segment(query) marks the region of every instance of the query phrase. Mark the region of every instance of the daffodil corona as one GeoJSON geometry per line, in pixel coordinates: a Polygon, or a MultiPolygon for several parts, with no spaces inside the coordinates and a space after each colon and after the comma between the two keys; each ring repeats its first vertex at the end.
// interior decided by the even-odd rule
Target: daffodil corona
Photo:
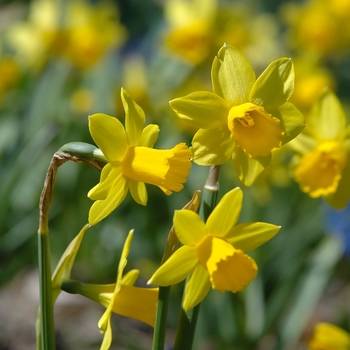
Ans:
{"type": "Polygon", "coordinates": [[[322,322],[316,325],[314,333],[312,337],[308,343],[308,348],[311,350],[350,350],[350,334],[344,330],[334,325],[327,323],[322,322]]]}
{"type": "Polygon", "coordinates": [[[296,153],[294,176],[302,191],[306,193],[311,197],[315,198],[323,196],[329,204],[336,208],[342,208],[346,206],[350,197],[350,188],[348,181],[350,174],[350,126],[346,126],[346,117],[339,101],[335,95],[329,91],[324,91],[314,105],[308,118],[307,126],[302,134],[290,143],[291,147],[296,153]]]}
{"type": "Polygon", "coordinates": [[[176,234],[183,245],[156,271],[148,282],[160,286],[165,286],[178,283],[190,275],[186,288],[183,306],[185,310],[189,310],[201,302],[209,291],[210,287],[221,292],[228,291],[235,293],[244,289],[256,276],[258,268],[254,260],[243,252],[253,250],[270,239],[279,231],[280,227],[275,225],[260,222],[240,224],[236,226],[241,210],[243,195],[241,189],[237,188],[226,194],[215,208],[205,224],[195,212],[188,210],[176,211],[174,217],[174,226],[176,234]]]}
{"type": "Polygon", "coordinates": [[[292,61],[287,58],[282,58],[271,63],[257,80],[254,71],[243,55],[235,47],[224,45],[214,60],[212,68],[212,78],[213,92],[195,92],[183,97],[170,101],[170,105],[177,115],[195,127],[199,128],[193,139],[192,144],[193,160],[200,165],[217,165],[222,164],[232,159],[235,170],[242,182],[247,186],[251,186],[257,177],[271,161],[271,152],[278,149],[299,134],[304,126],[304,119],[302,115],[291,103],[287,102],[293,92],[294,84],[294,71],[292,61]]]}
{"type": "Polygon", "coordinates": [[[159,129],[156,125],[149,125],[144,128],[145,116],[143,111],[130,97],[123,88],[121,94],[123,104],[126,114],[125,129],[118,119],[104,114],[95,114],[89,117],[89,127],[91,135],[101,151],[100,158],[108,162],[102,170],[100,183],[90,190],[88,194],[89,198],[95,201],[90,210],[89,217],[89,225],[94,225],[111,213],[124,199],[129,191],[136,202],[143,205],[147,204],[147,194],[145,183],[151,184],[159,187],[165,194],[169,195],[182,189],[189,173],[191,153],[185,144],[181,143],[168,150],[157,150],[152,148],[157,138],[159,129]]]}

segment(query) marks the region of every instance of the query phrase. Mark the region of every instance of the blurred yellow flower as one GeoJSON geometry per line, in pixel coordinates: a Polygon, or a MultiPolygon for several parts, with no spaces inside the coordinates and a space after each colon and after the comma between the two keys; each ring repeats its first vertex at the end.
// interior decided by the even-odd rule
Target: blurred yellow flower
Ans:
{"type": "Polygon", "coordinates": [[[106,310],[98,322],[99,329],[104,335],[103,341],[100,349],[105,350],[109,349],[112,342],[112,328],[111,317],[113,313],[127,317],[133,318],[154,327],[155,320],[156,306],[158,298],[158,288],[142,288],[133,286],[139,275],[139,270],[132,270],[123,276],[123,272],[126,265],[132,239],[133,235],[133,230],[131,230],[125,242],[119,263],[116,282],[114,284],[102,285],[86,284],[75,281],[68,281],[63,284],[63,290],[75,294],[77,293],[97,302],[106,307],[106,310]]]}
{"type": "Polygon", "coordinates": [[[350,187],[348,183],[350,176],[350,164],[349,160],[350,152],[350,126],[347,126],[346,116],[338,99],[333,93],[327,90],[319,98],[314,105],[308,118],[308,123],[303,133],[290,143],[291,148],[297,153],[296,160],[296,165],[294,171],[294,177],[299,184],[302,191],[314,198],[324,196],[328,203],[336,208],[341,208],[345,207],[350,197],[350,187]]]}
{"type": "Polygon", "coordinates": [[[4,57],[0,58],[0,102],[3,94],[4,94],[16,85],[20,77],[20,69],[18,65],[18,64],[13,57],[4,57]]]}
{"type": "Polygon", "coordinates": [[[147,194],[145,183],[157,186],[167,195],[180,191],[187,179],[191,165],[191,154],[187,146],[183,142],[168,150],[157,150],[152,148],[157,139],[159,129],[157,125],[151,124],[144,128],[145,116],[143,111],[130,97],[126,91],[122,88],[121,96],[126,115],[125,119],[125,129],[118,119],[104,114],[95,114],[89,117],[89,126],[90,132],[95,142],[102,152],[101,159],[109,163],[102,169],[100,183],[89,191],[88,197],[95,201],[89,212],[89,224],[94,225],[107,216],[120,205],[129,191],[136,202],[143,205],[147,204],[147,194]]]}
{"type": "Polygon", "coordinates": [[[350,350],[350,334],[344,330],[338,327],[328,323],[318,323],[315,328],[314,334],[308,343],[308,348],[311,350],[350,350]]]}
{"type": "Polygon", "coordinates": [[[197,64],[204,60],[209,54],[211,47],[213,23],[215,19],[217,4],[217,0],[194,0],[190,1],[182,0],[171,0],[166,2],[165,15],[169,23],[170,27],[169,33],[165,36],[165,45],[172,51],[178,54],[190,63],[197,64]]]}
{"type": "Polygon", "coordinates": [[[214,61],[212,68],[212,78],[213,92],[195,92],[183,97],[170,101],[170,105],[177,115],[200,130],[194,135],[192,143],[193,160],[200,165],[217,165],[225,163],[232,158],[234,168],[240,179],[246,186],[251,186],[258,176],[271,161],[271,152],[280,148],[284,143],[288,142],[301,132],[304,126],[304,118],[292,103],[287,102],[293,91],[294,85],[294,72],[293,65],[290,59],[284,58],[272,62],[257,80],[251,66],[242,54],[233,46],[223,45],[214,61]]]}
{"type": "Polygon", "coordinates": [[[119,16],[116,6],[111,3],[104,3],[90,4],[86,1],[76,0],[67,2],[65,6],[61,6],[60,2],[52,0],[34,0],[30,5],[28,20],[16,23],[9,28],[6,34],[8,40],[25,66],[32,68],[40,68],[50,56],[62,56],[68,58],[77,68],[85,68],[90,67],[96,63],[106,54],[108,50],[119,46],[125,41],[126,31],[118,22],[119,16]]]}
{"type": "Polygon", "coordinates": [[[178,249],[153,275],[147,283],[162,286],[172,285],[180,282],[190,275],[186,288],[183,306],[185,310],[191,309],[203,300],[209,291],[210,287],[221,292],[228,291],[235,293],[244,289],[256,276],[258,268],[254,260],[243,252],[253,250],[270,239],[279,231],[280,227],[270,224],[260,222],[240,224],[236,226],[242,206],[243,193],[238,187],[226,194],[212,212],[205,224],[200,218],[198,214],[190,210],[184,210],[176,211],[174,217],[174,224],[175,232],[183,246],[178,249]]]}
{"type": "Polygon", "coordinates": [[[304,52],[309,52],[322,57],[326,55],[331,54],[340,49],[349,48],[350,23],[349,22],[349,0],[312,0],[302,3],[286,3],[282,8],[282,15],[289,26],[287,30],[291,46],[304,52]]]}

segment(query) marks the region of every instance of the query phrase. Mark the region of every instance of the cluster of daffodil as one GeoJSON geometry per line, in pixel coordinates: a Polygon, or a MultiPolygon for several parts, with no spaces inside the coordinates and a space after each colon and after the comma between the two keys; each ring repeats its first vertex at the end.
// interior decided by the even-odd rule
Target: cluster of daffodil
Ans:
{"type": "MultiPolygon", "coordinates": [[[[191,349],[198,307],[211,289],[235,293],[244,290],[258,274],[258,265],[246,252],[255,249],[275,236],[280,229],[277,225],[261,222],[238,223],[243,201],[243,191],[237,187],[229,190],[216,205],[218,170],[221,164],[231,161],[240,181],[246,186],[252,186],[270,163],[273,153],[288,143],[296,154],[293,164],[293,174],[301,189],[312,197],[324,196],[333,207],[344,207],[350,199],[350,188],[347,183],[350,177],[350,127],[346,127],[346,118],[338,100],[332,92],[326,90],[319,98],[307,119],[306,128],[303,116],[289,100],[294,90],[294,67],[291,59],[283,58],[273,61],[257,78],[250,64],[237,48],[224,44],[214,59],[211,72],[212,91],[197,91],[170,101],[170,106],[177,116],[196,129],[190,149],[184,142],[162,151],[154,148],[160,128],[154,124],[145,125],[146,116],[143,110],[122,87],[121,98],[125,114],[125,127],[117,118],[100,113],[89,116],[89,129],[96,146],[80,143],[71,143],[63,146],[57,154],[61,159],[85,162],[102,171],[99,183],[89,191],[88,196],[93,202],[88,217],[88,223],[65,251],[51,279],[42,277],[40,315],[38,325],[38,341],[42,349],[53,349],[54,341],[50,324],[53,324],[52,305],[61,291],[80,294],[105,306],[106,310],[97,325],[104,336],[101,349],[109,349],[112,341],[112,312],[134,318],[155,327],[153,349],[164,348],[166,311],[168,300],[167,287],[179,283],[187,278],[182,306],[183,310],[175,342],[175,349],[191,349]],[[136,269],[124,274],[133,235],[132,229],[127,236],[118,266],[116,283],[107,285],[86,284],[69,278],[73,264],[86,230],[103,220],[119,207],[129,192],[136,203],[146,206],[148,198],[146,184],[158,187],[167,195],[181,191],[190,172],[192,161],[201,166],[212,166],[202,194],[203,198],[198,214],[199,197],[198,192],[184,209],[175,211],[168,243],[173,242],[162,263],[149,279],[148,283],[160,288],[134,287],[139,273],[136,269]],[[184,318],[190,323],[189,330],[184,331],[184,318]]],[[[47,219],[56,168],[50,167],[41,202],[41,223],[39,229],[39,251],[43,254],[41,264],[45,264],[48,232],[47,219]]],[[[315,344],[320,337],[316,335],[311,344],[315,344]]],[[[319,349],[314,345],[310,345],[310,349],[319,349]]],[[[47,273],[47,265],[41,269],[47,273]]]]}

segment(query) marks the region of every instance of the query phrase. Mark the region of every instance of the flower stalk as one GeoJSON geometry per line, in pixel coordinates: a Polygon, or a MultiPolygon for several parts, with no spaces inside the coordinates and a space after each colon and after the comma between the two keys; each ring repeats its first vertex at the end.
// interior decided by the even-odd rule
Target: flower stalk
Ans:
{"type": "MultiPolygon", "coordinates": [[[[186,311],[181,307],[174,348],[174,350],[188,350],[192,349],[193,341],[197,323],[200,307],[200,303],[191,309],[186,311]]],[[[219,177],[220,165],[210,165],[208,176],[204,186],[201,204],[199,210],[199,214],[203,221],[206,221],[209,216],[215,207],[216,206],[219,188],[219,177]]],[[[188,278],[185,282],[188,283],[188,278]]]]}

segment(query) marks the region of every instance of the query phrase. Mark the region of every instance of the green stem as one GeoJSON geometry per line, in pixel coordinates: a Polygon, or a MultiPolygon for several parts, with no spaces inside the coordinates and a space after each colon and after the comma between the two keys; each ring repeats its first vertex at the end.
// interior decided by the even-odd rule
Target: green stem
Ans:
{"type": "Polygon", "coordinates": [[[52,289],[51,276],[51,267],[50,252],[49,237],[48,233],[43,234],[39,233],[38,238],[38,257],[39,269],[40,291],[40,335],[41,349],[55,350],[54,316],[53,311],[52,289]]]}
{"type": "MultiPolygon", "coordinates": [[[[178,324],[175,342],[174,346],[174,350],[191,350],[193,343],[200,307],[200,303],[192,309],[187,311],[181,309],[178,324]]],[[[219,177],[220,165],[215,165],[210,167],[209,173],[202,193],[202,199],[199,214],[203,221],[205,222],[216,205],[219,188],[219,177]]]]}
{"type": "MultiPolygon", "coordinates": [[[[152,350],[163,350],[165,343],[166,328],[168,309],[170,291],[171,287],[167,286],[165,287],[160,287],[156,313],[156,318],[154,330],[153,343],[152,350]]],[[[178,249],[179,245],[179,241],[177,237],[173,225],[169,232],[167,240],[167,244],[165,250],[161,263],[161,265],[178,249]]],[[[183,209],[192,210],[196,212],[198,208],[199,202],[199,191],[196,191],[193,196],[190,202],[185,205],[183,209]]]]}
{"type": "Polygon", "coordinates": [[[159,287],[159,293],[156,314],[156,318],[154,332],[152,350],[164,350],[165,341],[166,329],[168,309],[169,297],[171,288],[169,285],[165,287],[159,287]]]}

